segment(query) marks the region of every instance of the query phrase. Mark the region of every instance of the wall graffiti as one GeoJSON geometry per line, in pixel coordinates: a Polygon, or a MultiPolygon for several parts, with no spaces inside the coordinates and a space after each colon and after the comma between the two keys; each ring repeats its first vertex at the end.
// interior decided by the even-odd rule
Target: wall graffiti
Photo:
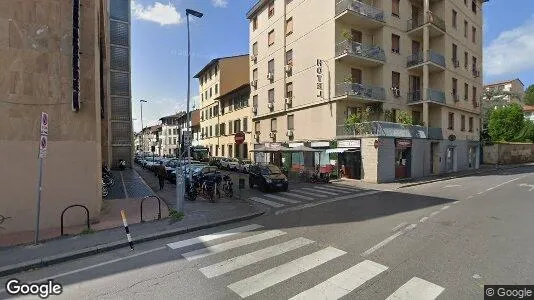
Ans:
{"type": "Polygon", "coordinates": [[[11,217],[6,217],[0,214],[0,230],[5,230],[5,228],[1,226],[6,220],[11,219],[11,217]]]}

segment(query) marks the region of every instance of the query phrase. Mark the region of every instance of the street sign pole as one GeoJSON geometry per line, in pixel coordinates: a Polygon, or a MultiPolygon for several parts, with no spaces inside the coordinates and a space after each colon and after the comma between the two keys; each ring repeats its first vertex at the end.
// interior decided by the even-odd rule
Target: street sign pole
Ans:
{"type": "Polygon", "coordinates": [[[47,156],[48,140],[48,114],[43,112],[42,111],[40,122],[41,126],[40,130],[39,149],[39,156],[38,154],[39,162],[39,174],[37,194],[36,205],[36,210],[35,233],[35,238],[34,242],[36,246],[39,241],[40,209],[42,189],[43,159],[47,156]]]}
{"type": "Polygon", "coordinates": [[[43,158],[39,158],[39,175],[37,195],[36,204],[36,211],[35,232],[35,238],[34,242],[36,246],[37,245],[39,241],[39,234],[40,214],[41,193],[42,189],[42,176],[43,162],[43,158]]]}

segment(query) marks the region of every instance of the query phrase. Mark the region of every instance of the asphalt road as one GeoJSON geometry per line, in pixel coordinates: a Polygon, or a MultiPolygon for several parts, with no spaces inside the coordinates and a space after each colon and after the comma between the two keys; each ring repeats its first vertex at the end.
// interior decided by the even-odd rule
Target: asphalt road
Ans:
{"type": "MultiPolygon", "coordinates": [[[[254,203],[271,208],[270,213],[260,218],[137,245],[134,251],[122,249],[0,279],[3,285],[10,277],[26,282],[41,281],[52,278],[63,285],[63,293],[56,298],[101,299],[147,299],[290,299],[411,299],[483,299],[483,284],[534,284],[534,217],[534,166],[510,170],[438,182],[392,191],[372,191],[333,185],[303,185],[291,188],[289,194],[252,195],[254,203]]],[[[0,298],[9,297],[2,289],[0,298]]]]}

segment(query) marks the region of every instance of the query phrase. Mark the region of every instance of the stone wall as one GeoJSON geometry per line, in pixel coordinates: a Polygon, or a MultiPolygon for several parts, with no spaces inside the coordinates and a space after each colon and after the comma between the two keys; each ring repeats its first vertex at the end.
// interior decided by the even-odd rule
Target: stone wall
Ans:
{"type": "Polygon", "coordinates": [[[483,147],[483,157],[484,163],[489,164],[514,164],[519,163],[534,162],[534,144],[512,143],[507,144],[501,144],[487,145],[483,147]]]}

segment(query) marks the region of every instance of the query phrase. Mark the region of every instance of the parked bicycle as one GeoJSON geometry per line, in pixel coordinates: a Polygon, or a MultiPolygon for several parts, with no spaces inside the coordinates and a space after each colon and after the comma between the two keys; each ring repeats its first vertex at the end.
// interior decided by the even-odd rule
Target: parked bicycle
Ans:
{"type": "Polygon", "coordinates": [[[109,195],[109,190],[108,186],[105,182],[103,178],[102,180],[102,197],[105,198],[109,195]]]}

